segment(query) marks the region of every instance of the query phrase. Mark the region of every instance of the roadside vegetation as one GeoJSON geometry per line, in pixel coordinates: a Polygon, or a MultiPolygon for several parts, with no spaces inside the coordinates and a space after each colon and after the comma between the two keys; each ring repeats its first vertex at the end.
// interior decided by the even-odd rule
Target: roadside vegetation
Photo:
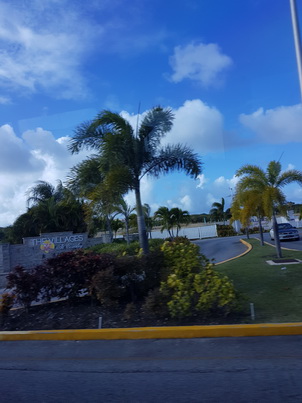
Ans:
{"type": "MultiPolygon", "coordinates": [[[[203,323],[207,320],[226,320],[226,318],[239,312],[241,308],[239,295],[229,279],[216,271],[213,265],[200,253],[197,245],[193,244],[186,238],[176,238],[165,242],[154,240],[150,242],[150,252],[146,256],[140,248],[137,253],[137,242],[133,246],[125,243],[109,253],[92,250],[79,250],[64,253],[49,259],[42,265],[27,270],[20,266],[15,267],[8,275],[8,292],[4,294],[0,307],[3,322],[9,321],[10,310],[15,302],[29,314],[35,301],[48,302],[52,299],[67,299],[70,305],[75,306],[83,297],[87,303],[87,314],[92,305],[108,309],[122,309],[125,317],[135,316],[144,319],[168,321],[192,320],[196,323],[203,323]]],[[[48,304],[50,311],[52,306],[48,304]]]]}

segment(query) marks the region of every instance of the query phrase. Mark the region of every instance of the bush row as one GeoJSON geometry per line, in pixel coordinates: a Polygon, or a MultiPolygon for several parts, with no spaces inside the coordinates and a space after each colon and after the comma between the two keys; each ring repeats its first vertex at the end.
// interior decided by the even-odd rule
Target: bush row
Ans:
{"type": "Polygon", "coordinates": [[[160,247],[156,247],[147,255],[138,255],[132,256],[121,254],[97,253],[93,251],[78,250],[71,252],[66,252],[47,260],[44,264],[27,271],[23,266],[17,266],[8,276],[8,288],[11,292],[6,295],[2,302],[2,313],[5,314],[14,301],[28,310],[33,301],[66,298],[72,301],[82,295],[89,295],[94,300],[106,306],[125,305],[140,303],[142,307],[142,313],[146,316],[169,316],[175,318],[180,318],[196,315],[206,316],[215,314],[226,315],[238,308],[238,298],[232,283],[226,278],[215,272],[211,263],[200,253],[198,247],[185,238],[177,238],[173,240],[162,242],[160,247]]]}

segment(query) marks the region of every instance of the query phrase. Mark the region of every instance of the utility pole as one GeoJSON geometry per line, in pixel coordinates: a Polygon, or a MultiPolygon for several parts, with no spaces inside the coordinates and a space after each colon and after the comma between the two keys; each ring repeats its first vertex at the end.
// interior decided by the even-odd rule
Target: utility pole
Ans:
{"type": "Polygon", "coordinates": [[[302,65],[301,46],[301,42],[300,35],[299,24],[297,16],[297,12],[296,1],[294,0],[290,0],[290,4],[292,21],[294,38],[295,47],[297,63],[298,72],[300,87],[301,102],[302,100],[302,65]]]}

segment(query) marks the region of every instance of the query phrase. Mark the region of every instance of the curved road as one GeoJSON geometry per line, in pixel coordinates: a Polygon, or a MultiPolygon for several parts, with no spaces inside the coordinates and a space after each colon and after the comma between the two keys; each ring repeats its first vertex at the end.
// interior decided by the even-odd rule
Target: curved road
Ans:
{"type": "Polygon", "coordinates": [[[216,238],[206,239],[194,241],[194,243],[198,245],[202,254],[203,254],[210,260],[214,259],[214,263],[218,263],[237,256],[246,251],[247,247],[239,240],[243,238],[243,236],[233,236],[235,237],[216,238]]]}
{"type": "MultiPolygon", "coordinates": [[[[215,238],[192,241],[199,246],[201,252],[210,260],[214,259],[214,263],[219,263],[239,255],[247,250],[246,246],[240,242],[240,238],[241,239],[249,241],[248,240],[245,235],[231,237],[221,238],[215,238]]],[[[281,241],[281,247],[291,249],[302,250],[302,230],[299,230],[301,239],[298,241],[281,241]]],[[[269,233],[264,233],[264,241],[273,245],[276,243],[270,239],[269,233]]],[[[253,234],[249,237],[259,239],[259,234],[253,234]]]]}

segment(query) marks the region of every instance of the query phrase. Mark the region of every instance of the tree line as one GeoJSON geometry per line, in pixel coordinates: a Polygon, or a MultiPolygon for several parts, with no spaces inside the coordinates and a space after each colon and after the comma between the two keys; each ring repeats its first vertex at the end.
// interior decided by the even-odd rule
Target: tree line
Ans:
{"type": "MultiPolygon", "coordinates": [[[[151,207],[142,203],[141,190],[141,180],[146,176],[158,177],[174,171],[181,171],[194,179],[202,173],[202,162],[199,156],[190,148],[181,144],[161,146],[161,139],[172,129],[174,116],[170,108],[155,107],[143,115],[135,130],[128,121],[120,115],[107,110],[100,112],[93,120],[80,124],[75,130],[69,145],[70,153],[76,153],[85,148],[91,150],[93,154],[72,168],[65,184],[60,181],[56,187],[41,180],[27,192],[27,212],[18,217],[12,226],[0,231],[0,237],[4,240],[19,244],[25,236],[35,236],[41,233],[59,231],[88,232],[93,235],[100,230],[107,230],[112,237],[124,225],[128,241],[130,228],[137,227],[141,248],[146,255],[149,251],[148,236],[155,224],[159,224],[162,230],[166,229],[171,237],[177,236],[181,225],[193,222],[213,220],[225,223],[228,219],[239,220],[243,226],[249,226],[249,221],[252,216],[258,216],[261,234],[261,219],[265,216],[273,220],[276,235],[276,213],[286,214],[286,197],[282,190],[285,185],[294,182],[302,185],[302,172],[293,169],[282,172],[280,162],[271,161],[266,171],[254,165],[245,165],[235,173],[239,179],[230,209],[225,209],[225,199],[221,197],[221,202],[213,203],[209,214],[195,215],[190,216],[188,212],[177,208],[160,207],[151,218],[151,207]],[[135,206],[129,206],[123,197],[131,190],[135,195],[135,206]]],[[[276,236],[277,252],[281,257],[280,244],[276,236]]]]}

